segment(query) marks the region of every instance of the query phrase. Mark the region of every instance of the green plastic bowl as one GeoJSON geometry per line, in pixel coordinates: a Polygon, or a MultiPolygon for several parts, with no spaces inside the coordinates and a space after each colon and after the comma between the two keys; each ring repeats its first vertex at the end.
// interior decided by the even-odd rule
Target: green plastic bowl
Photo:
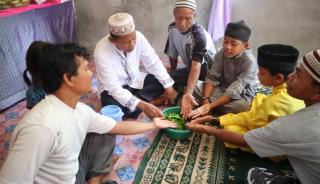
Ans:
{"type": "MultiPolygon", "coordinates": [[[[178,140],[184,140],[188,138],[188,137],[192,135],[192,131],[190,129],[182,130],[175,129],[171,128],[167,128],[163,130],[167,135],[173,139],[178,140]]],[[[163,110],[163,112],[164,116],[170,113],[180,113],[181,109],[179,106],[174,106],[176,107],[170,107],[163,110]]]]}

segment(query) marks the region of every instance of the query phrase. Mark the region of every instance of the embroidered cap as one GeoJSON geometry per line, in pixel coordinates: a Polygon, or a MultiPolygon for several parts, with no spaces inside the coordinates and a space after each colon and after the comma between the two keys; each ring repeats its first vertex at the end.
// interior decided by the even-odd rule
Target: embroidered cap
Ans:
{"type": "Polygon", "coordinates": [[[135,31],[135,26],[133,18],[130,14],[126,13],[117,13],[113,15],[108,19],[108,21],[109,29],[111,34],[118,36],[122,36],[135,31]]]}
{"type": "Polygon", "coordinates": [[[194,0],[177,0],[175,4],[175,8],[179,8],[180,7],[185,8],[189,8],[195,11],[196,11],[196,1],[194,0]]]}
{"type": "Polygon", "coordinates": [[[305,56],[302,57],[302,65],[306,70],[316,81],[320,83],[320,49],[307,53],[305,56]]]}

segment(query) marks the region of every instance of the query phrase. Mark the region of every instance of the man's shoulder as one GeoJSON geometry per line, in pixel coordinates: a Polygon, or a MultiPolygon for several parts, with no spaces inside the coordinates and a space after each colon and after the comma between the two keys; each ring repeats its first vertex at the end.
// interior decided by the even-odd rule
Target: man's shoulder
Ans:
{"type": "Polygon", "coordinates": [[[136,31],[136,39],[137,41],[142,40],[147,40],[147,38],[145,37],[143,33],[137,30],[136,31]]]}
{"type": "Polygon", "coordinates": [[[223,56],[223,48],[222,48],[218,49],[218,50],[214,56],[214,60],[217,60],[222,61],[224,57],[223,56]]]}
{"type": "Polygon", "coordinates": [[[26,127],[31,126],[45,127],[51,130],[52,131],[54,131],[55,127],[55,122],[53,117],[58,116],[56,115],[60,113],[56,111],[54,111],[52,104],[48,103],[48,102],[46,98],[41,101],[36,105],[29,111],[27,112],[19,122],[17,128],[17,129],[21,129],[26,127]]]}
{"type": "Polygon", "coordinates": [[[191,34],[195,36],[195,35],[198,36],[196,35],[203,37],[205,39],[209,38],[211,39],[209,34],[204,27],[197,23],[194,23],[190,30],[191,34]]]}
{"type": "Polygon", "coordinates": [[[194,23],[191,28],[191,32],[194,33],[201,34],[205,34],[206,31],[205,30],[200,24],[194,23]]]}
{"type": "Polygon", "coordinates": [[[243,61],[252,63],[256,63],[256,58],[253,53],[251,49],[246,49],[239,57],[238,59],[243,61]]]}
{"type": "Polygon", "coordinates": [[[100,40],[99,40],[95,46],[94,50],[94,54],[101,53],[99,52],[104,52],[110,50],[110,49],[112,46],[112,44],[109,39],[109,35],[107,35],[104,37],[100,40]]]}
{"type": "Polygon", "coordinates": [[[168,30],[173,29],[177,28],[176,27],[176,26],[175,22],[173,22],[169,24],[168,29],[168,30]]]}

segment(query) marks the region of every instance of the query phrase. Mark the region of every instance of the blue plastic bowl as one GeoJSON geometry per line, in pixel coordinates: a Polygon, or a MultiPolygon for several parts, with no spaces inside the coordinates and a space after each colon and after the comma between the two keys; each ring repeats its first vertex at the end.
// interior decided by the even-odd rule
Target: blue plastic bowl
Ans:
{"type": "MultiPolygon", "coordinates": [[[[189,129],[181,130],[170,128],[163,129],[167,135],[173,139],[180,140],[184,140],[188,138],[188,137],[192,135],[192,131],[189,129]]],[[[164,116],[165,116],[170,113],[180,113],[181,111],[181,107],[177,106],[173,107],[170,107],[163,110],[163,112],[164,116]]]]}
{"type": "Polygon", "coordinates": [[[121,109],[121,108],[115,105],[108,105],[106,106],[102,108],[101,108],[100,112],[101,114],[111,118],[118,122],[122,121],[122,118],[124,114],[121,109]]]}

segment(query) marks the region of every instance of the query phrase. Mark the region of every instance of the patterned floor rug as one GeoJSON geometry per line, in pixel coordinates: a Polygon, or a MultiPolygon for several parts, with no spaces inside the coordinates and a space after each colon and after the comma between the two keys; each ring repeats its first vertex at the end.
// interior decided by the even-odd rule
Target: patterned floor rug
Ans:
{"type": "Polygon", "coordinates": [[[286,161],[276,163],[268,159],[262,159],[253,154],[236,149],[226,149],[222,143],[211,136],[205,134],[195,133],[186,141],[177,141],[170,138],[162,132],[159,132],[153,142],[150,148],[146,153],[136,174],[136,177],[133,183],[136,184],[140,183],[145,184],[158,184],[162,183],[169,184],[176,184],[180,183],[185,184],[201,184],[206,183],[210,184],[231,183],[244,183],[246,172],[247,174],[248,169],[254,166],[261,166],[269,168],[284,170],[288,172],[292,170],[290,164],[286,161]]]}

